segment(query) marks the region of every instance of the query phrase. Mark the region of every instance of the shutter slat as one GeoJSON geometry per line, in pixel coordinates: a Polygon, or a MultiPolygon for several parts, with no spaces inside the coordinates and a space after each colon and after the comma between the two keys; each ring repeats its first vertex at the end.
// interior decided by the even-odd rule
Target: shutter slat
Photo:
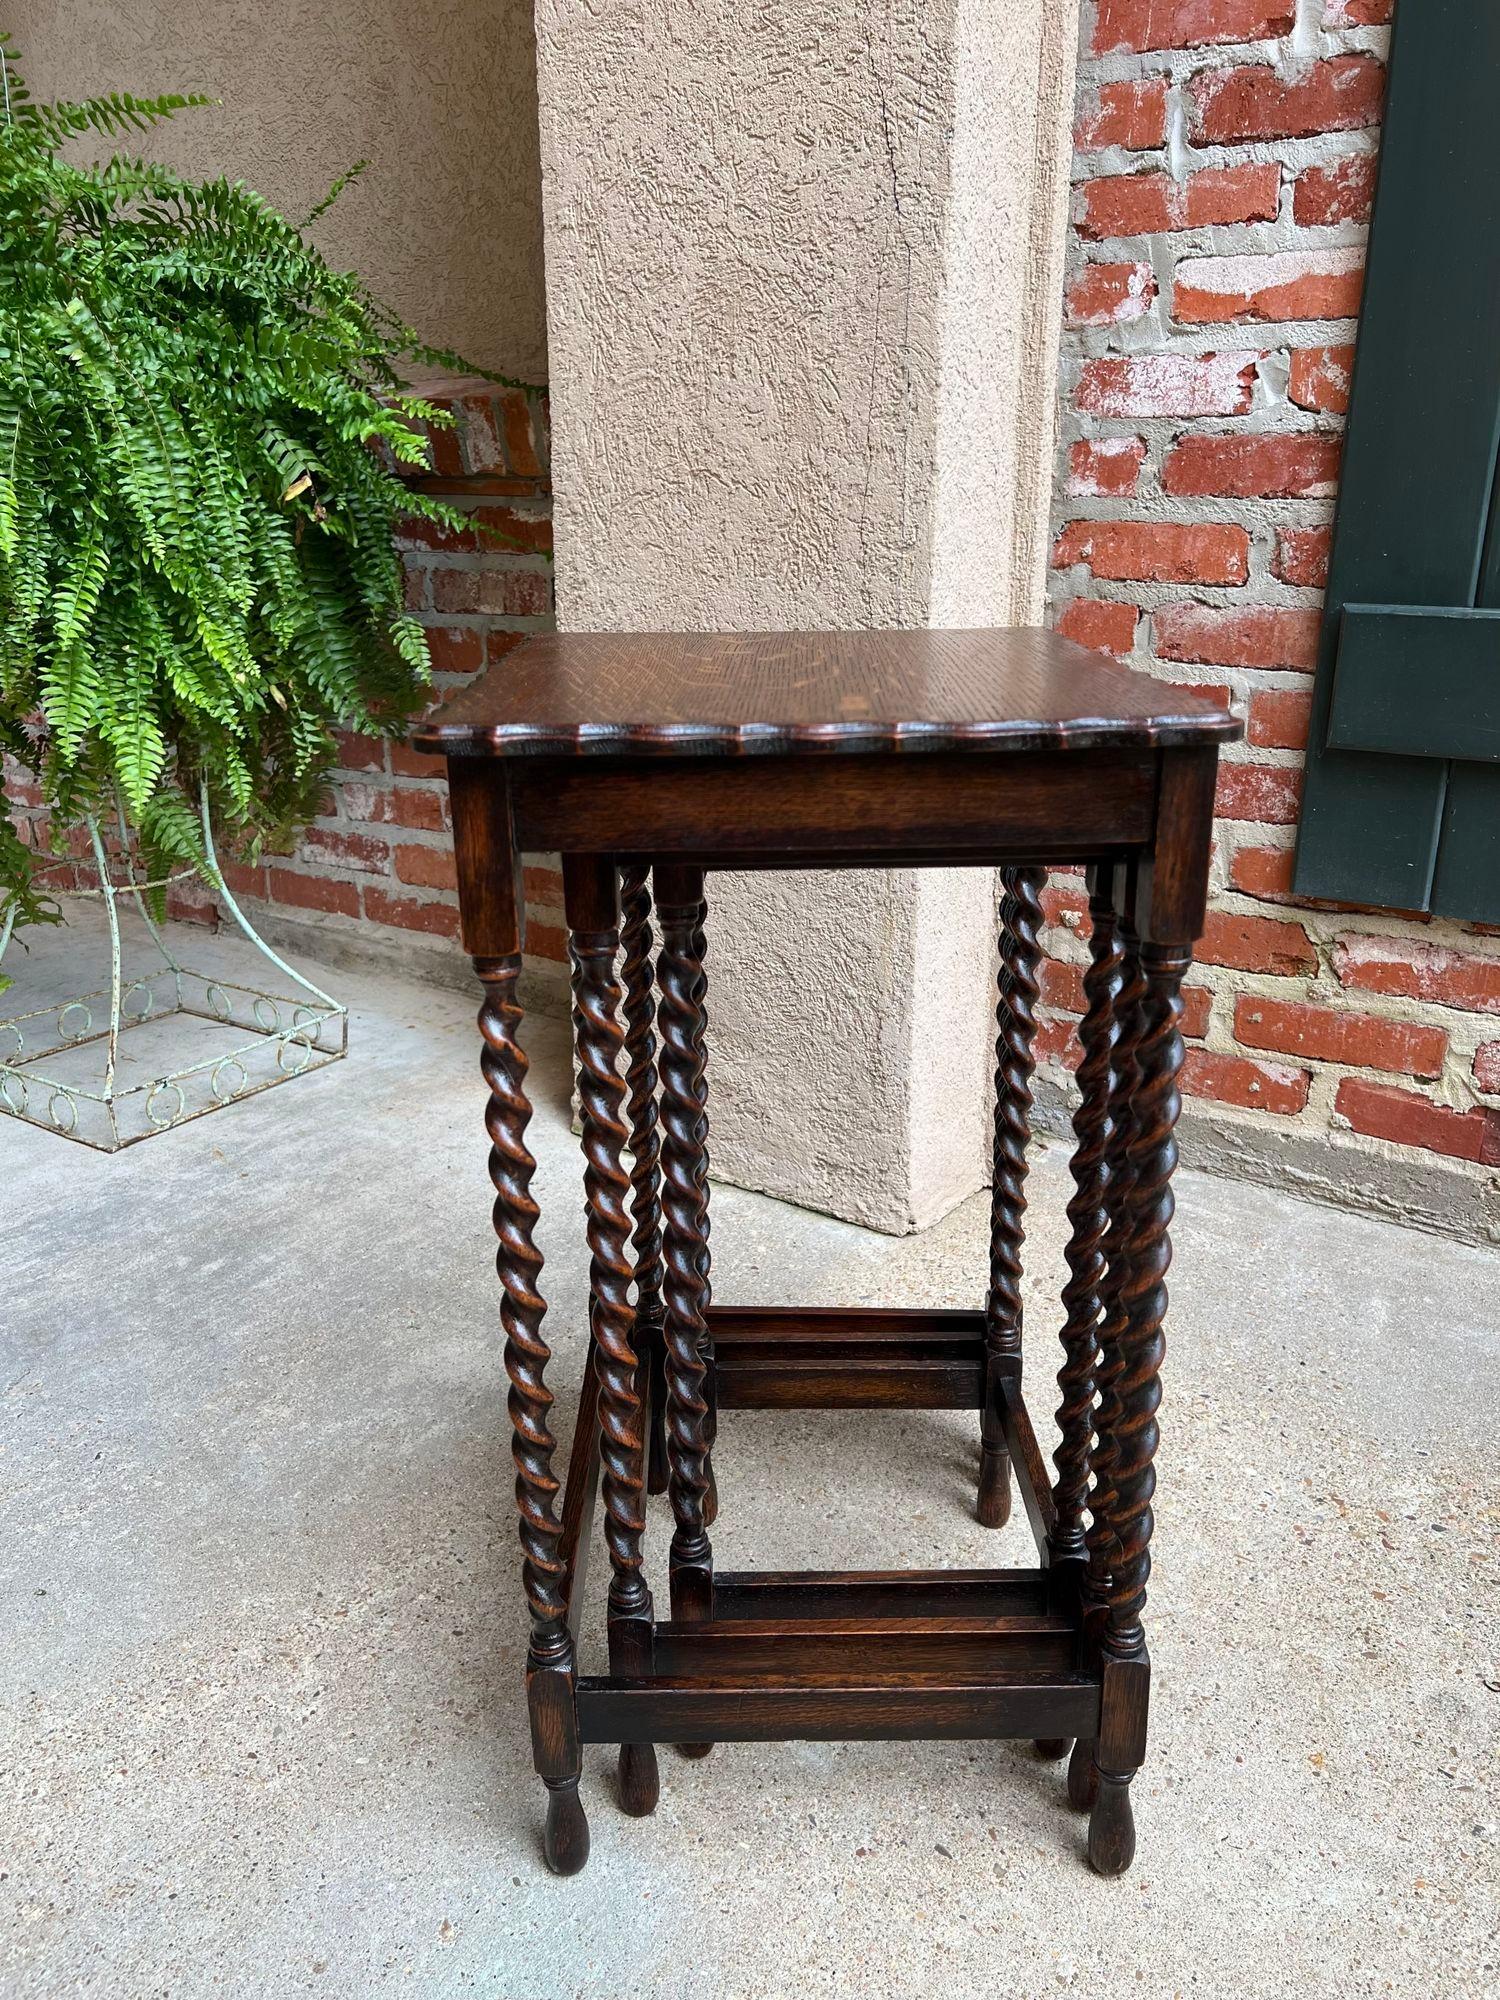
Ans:
{"type": "Polygon", "coordinates": [[[1431,901],[1433,913],[1471,921],[1500,924],[1500,771],[1494,764],[1456,763],[1450,769],[1438,863],[1431,901]]]}
{"type": "MultiPolygon", "coordinates": [[[[1496,852],[1500,826],[1500,770],[1465,761],[1451,765],[1431,905],[1434,913],[1500,924],[1500,859],[1496,852]]],[[[1489,616],[1500,617],[1500,566],[1500,502],[1493,488],[1477,600],[1489,616]]],[[[1486,684],[1475,687],[1472,714],[1476,731],[1492,732],[1500,719],[1500,672],[1492,672],[1486,684]]],[[[1458,754],[1472,758],[1476,753],[1470,750],[1458,754]]]]}
{"type": "Polygon", "coordinates": [[[1500,610],[1433,607],[1348,605],[1343,614],[1326,742],[1337,749],[1432,759],[1500,759],[1500,614],[1500,610]]]}

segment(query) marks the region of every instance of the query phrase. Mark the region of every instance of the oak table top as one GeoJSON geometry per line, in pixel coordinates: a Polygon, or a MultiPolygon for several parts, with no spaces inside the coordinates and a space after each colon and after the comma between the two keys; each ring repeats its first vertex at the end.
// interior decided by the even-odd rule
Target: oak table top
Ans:
{"type": "Polygon", "coordinates": [[[418,750],[451,756],[674,757],[1153,748],[1216,744],[1239,736],[1241,724],[1222,703],[1196,699],[1042,629],[721,634],[535,634],[505,656],[503,665],[424,718],[411,737],[418,750]]]}

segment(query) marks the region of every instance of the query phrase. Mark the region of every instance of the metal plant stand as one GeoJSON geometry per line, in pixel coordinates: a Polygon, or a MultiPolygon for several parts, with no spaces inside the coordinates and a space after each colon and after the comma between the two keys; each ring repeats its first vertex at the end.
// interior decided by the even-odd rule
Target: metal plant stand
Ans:
{"type": "MultiPolygon", "coordinates": [[[[116,881],[98,824],[87,821],[100,887],[67,892],[102,900],[108,928],[111,968],[109,986],[0,1020],[0,1112],[110,1153],[337,1060],[347,1051],[347,1008],[285,962],[256,931],[221,878],[205,804],[201,825],[215,893],[248,941],[298,992],[278,993],[194,970],[180,962],[150,912],[146,894],[197,875],[188,868],[154,880],[138,880],[121,819],[122,881],[116,881]],[[133,901],[159,962],[126,980],[123,969],[119,904],[133,901]],[[180,1036],[163,1045],[148,1031],[177,1015],[203,1023],[203,1053],[184,1061],[180,1036]]],[[[0,929],[0,963],[12,938],[13,915],[0,929]]]]}

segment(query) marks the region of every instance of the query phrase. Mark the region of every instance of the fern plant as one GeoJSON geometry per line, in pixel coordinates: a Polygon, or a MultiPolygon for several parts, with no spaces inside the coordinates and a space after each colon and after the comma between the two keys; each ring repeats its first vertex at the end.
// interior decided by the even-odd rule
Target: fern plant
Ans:
{"type": "MultiPolygon", "coordinates": [[[[452,508],[401,485],[389,465],[428,463],[428,441],[414,425],[451,419],[401,386],[403,365],[471,366],[424,344],[352,275],[334,271],[296,228],[241,183],[189,181],[164,167],[121,156],[78,166],[62,150],[82,135],[138,131],[209,98],[175,95],[32,103],[0,34],[0,746],[40,787],[59,838],[84,815],[121,806],[153,875],[185,862],[206,868],[196,806],[204,787],[222,844],[242,859],[288,843],[312,815],[335,755],[334,726],[387,733],[421,704],[430,671],[423,628],[406,610],[392,529],[403,515],[469,526],[452,508]]],[[[56,917],[0,789],[0,927],[56,917]]]]}

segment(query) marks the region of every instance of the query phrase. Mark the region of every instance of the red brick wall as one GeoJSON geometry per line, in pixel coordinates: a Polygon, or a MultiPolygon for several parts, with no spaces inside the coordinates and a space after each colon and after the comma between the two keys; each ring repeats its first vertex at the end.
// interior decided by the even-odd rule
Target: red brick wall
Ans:
{"type": "MultiPolygon", "coordinates": [[[[1189,992],[1186,1091],[1281,1127],[1337,1128],[1474,1163],[1500,1164],[1500,943],[1474,926],[1297,902],[1288,890],[1313,668],[1383,97],[1389,0],[1083,0],[1052,609],[1059,630],[1177,684],[1229,692],[1247,716],[1247,741],[1227,754],[1219,796],[1212,914],[1189,992]]],[[[1086,922],[1080,884],[1059,880],[1051,896],[1045,1046],[1053,1063],[1072,1060],[1086,922]]]]}

